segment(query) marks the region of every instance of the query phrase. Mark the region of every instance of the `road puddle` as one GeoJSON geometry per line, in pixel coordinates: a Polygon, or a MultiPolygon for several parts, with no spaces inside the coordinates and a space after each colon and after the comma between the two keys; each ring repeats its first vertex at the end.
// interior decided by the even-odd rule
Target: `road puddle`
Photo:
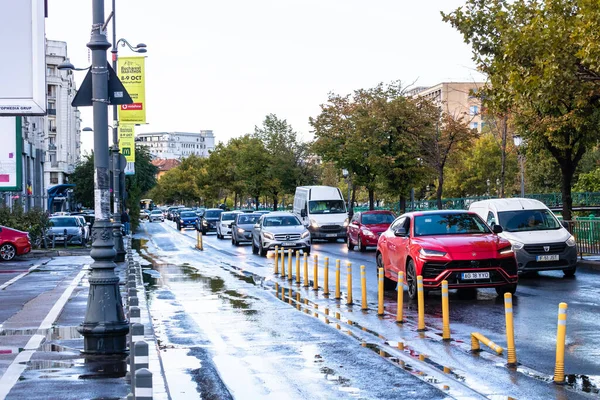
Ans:
{"type": "Polygon", "coordinates": [[[591,376],[571,374],[566,376],[566,383],[576,389],[587,393],[600,394],[600,376],[591,376]]]}

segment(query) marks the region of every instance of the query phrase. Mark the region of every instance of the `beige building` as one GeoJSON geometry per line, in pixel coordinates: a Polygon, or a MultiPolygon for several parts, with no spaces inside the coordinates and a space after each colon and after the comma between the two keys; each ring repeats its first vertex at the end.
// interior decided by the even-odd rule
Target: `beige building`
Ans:
{"type": "Polygon", "coordinates": [[[417,87],[407,92],[407,96],[415,98],[419,97],[423,97],[428,99],[439,106],[442,111],[456,118],[463,117],[466,123],[472,128],[480,132],[485,125],[485,122],[482,117],[482,107],[480,98],[475,95],[485,84],[484,82],[444,82],[431,87],[417,87]]]}

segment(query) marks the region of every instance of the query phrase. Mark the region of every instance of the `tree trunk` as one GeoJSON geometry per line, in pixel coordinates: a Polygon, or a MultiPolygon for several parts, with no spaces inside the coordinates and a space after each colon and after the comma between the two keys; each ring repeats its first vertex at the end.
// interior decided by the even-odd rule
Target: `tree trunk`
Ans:
{"type": "Polygon", "coordinates": [[[505,183],[506,161],[506,157],[507,127],[507,119],[506,115],[503,119],[502,135],[501,156],[501,169],[500,186],[500,190],[499,197],[504,198],[505,183]]]}
{"type": "Polygon", "coordinates": [[[374,210],[374,189],[370,188],[368,189],[369,203],[369,210],[374,210]]]}
{"type": "Polygon", "coordinates": [[[399,202],[399,215],[404,214],[406,211],[406,196],[404,195],[400,195],[399,202]]]}
{"type": "Polygon", "coordinates": [[[259,196],[255,196],[255,207],[257,211],[259,208],[259,196]]]}
{"type": "Polygon", "coordinates": [[[351,200],[349,214],[349,215],[351,219],[354,213],[354,206],[356,198],[356,187],[352,185],[351,200]]]}
{"type": "Polygon", "coordinates": [[[576,168],[572,165],[561,165],[561,173],[562,177],[561,184],[562,206],[562,215],[564,221],[570,221],[572,217],[571,213],[572,207],[572,199],[571,192],[573,176],[576,168]]]}
{"type": "Polygon", "coordinates": [[[278,204],[278,200],[277,195],[273,195],[273,211],[277,211],[278,204]]]}
{"type": "Polygon", "coordinates": [[[235,209],[237,207],[238,199],[238,194],[239,193],[235,192],[234,197],[234,201],[233,208],[235,209]]]}
{"type": "Polygon", "coordinates": [[[442,202],[443,187],[444,179],[444,173],[443,168],[439,168],[438,171],[438,184],[436,189],[436,193],[437,207],[440,211],[443,207],[442,202]]]}

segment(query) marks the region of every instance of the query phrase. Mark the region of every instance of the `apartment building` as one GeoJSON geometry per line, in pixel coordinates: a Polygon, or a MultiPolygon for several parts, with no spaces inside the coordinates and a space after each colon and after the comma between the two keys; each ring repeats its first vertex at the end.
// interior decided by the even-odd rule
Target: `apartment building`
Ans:
{"type": "Polygon", "coordinates": [[[215,148],[215,137],[212,130],[202,130],[198,133],[192,132],[172,132],[142,133],[136,135],[136,147],[146,147],[154,159],[182,159],[191,155],[195,155],[201,157],[208,157],[210,152],[215,148]]]}

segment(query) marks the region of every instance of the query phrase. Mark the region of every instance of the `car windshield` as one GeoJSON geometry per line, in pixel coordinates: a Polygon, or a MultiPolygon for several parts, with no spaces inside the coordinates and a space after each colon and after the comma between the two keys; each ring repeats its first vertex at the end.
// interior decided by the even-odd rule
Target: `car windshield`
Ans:
{"type": "Polygon", "coordinates": [[[294,226],[301,225],[300,221],[294,216],[269,216],[264,219],[263,226],[294,226]]]}
{"type": "Polygon", "coordinates": [[[391,214],[385,213],[379,213],[375,214],[363,214],[361,220],[362,220],[362,224],[366,225],[377,224],[390,224],[393,222],[394,218],[395,217],[391,214]]]}
{"type": "Polygon", "coordinates": [[[186,212],[181,212],[180,215],[181,218],[187,218],[191,217],[196,218],[197,216],[194,212],[184,211],[186,212]]]}
{"type": "Polygon", "coordinates": [[[77,226],[77,222],[75,218],[51,218],[50,221],[53,227],[72,227],[77,226]]]}
{"type": "Polygon", "coordinates": [[[255,224],[261,216],[257,215],[241,215],[238,217],[237,224],[240,225],[255,224]]]}
{"type": "Polygon", "coordinates": [[[346,211],[344,203],[342,200],[319,200],[317,201],[309,201],[309,210],[310,214],[336,214],[345,213],[346,211]]]}
{"type": "Polygon", "coordinates": [[[221,220],[226,221],[234,220],[236,215],[235,213],[224,213],[222,214],[221,215],[221,220]]]}
{"type": "Polygon", "coordinates": [[[218,218],[222,212],[222,210],[208,210],[210,211],[206,211],[204,217],[207,218],[218,218]]]}
{"type": "Polygon", "coordinates": [[[561,226],[552,213],[548,210],[541,209],[543,210],[520,210],[500,212],[498,213],[499,223],[505,231],[512,232],[527,231],[560,229],[561,226]]]}
{"type": "Polygon", "coordinates": [[[450,235],[473,234],[491,233],[486,224],[476,214],[462,213],[440,213],[438,214],[430,214],[415,216],[414,221],[414,236],[450,235]]]}

